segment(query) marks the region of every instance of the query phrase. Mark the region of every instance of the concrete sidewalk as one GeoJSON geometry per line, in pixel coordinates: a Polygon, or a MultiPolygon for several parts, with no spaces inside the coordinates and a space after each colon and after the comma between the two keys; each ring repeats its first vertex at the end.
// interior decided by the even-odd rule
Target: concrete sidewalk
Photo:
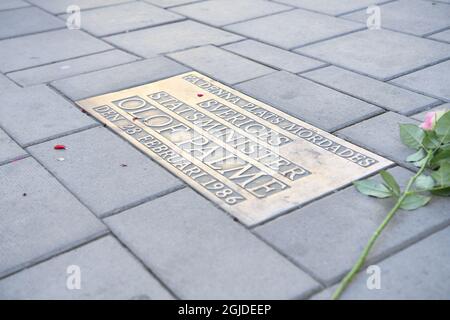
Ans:
{"type": "MultiPolygon", "coordinates": [[[[366,197],[349,186],[251,229],[233,219],[173,175],[75,106],[77,100],[148,83],[192,70],[197,71],[331,133],[396,162],[390,172],[404,183],[415,169],[404,160],[412,152],[402,145],[398,133],[398,123],[420,123],[426,110],[450,108],[450,0],[275,0],[0,0],[0,298],[115,299],[328,299],[337,283],[349,270],[371,235],[394,202],[366,197]],[[375,3],[381,11],[381,29],[368,29],[366,7],[375,3]],[[66,9],[74,5],[81,9],[81,30],[71,30],[65,24],[74,18],[66,9]],[[71,288],[74,273],[81,271],[81,289],[71,288]],[[53,150],[55,144],[67,145],[67,150],[53,150]]],[[[368,299],[448,299],[450,295],[450,202],[444,198],[434,198],[430,204],[414,213],[400,212],[381,236],[367,262],[381,267],[381,290],[367,290],[365,270],[342,297],[368,299]]]]}

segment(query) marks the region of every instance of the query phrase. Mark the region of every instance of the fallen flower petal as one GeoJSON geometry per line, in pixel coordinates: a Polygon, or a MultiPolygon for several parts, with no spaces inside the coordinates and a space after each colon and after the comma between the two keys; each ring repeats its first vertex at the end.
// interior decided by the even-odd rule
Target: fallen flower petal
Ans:
{"type": "Polygon", "coordinates": [[[56,150],[64,150],[67,148],[63,145],[57,144],[59,145],[55,145],[54,148],[56,150]]]}
{"type": "Polygon", "coordinates": [[[198,97],[202,97],[205,96],[201,93],[198,93],[197,95],[198,97]]]}

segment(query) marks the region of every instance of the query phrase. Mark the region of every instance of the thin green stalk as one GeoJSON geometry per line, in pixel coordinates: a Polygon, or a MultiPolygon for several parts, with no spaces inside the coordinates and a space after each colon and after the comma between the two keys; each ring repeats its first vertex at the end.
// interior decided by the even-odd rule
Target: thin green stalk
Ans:
{"type": "Polygon", "coordinates": [[[422,174],[433,155],[434,151],[429,151],[427,154],[426,160],[422,166],[419,170],[409,181],[405,189],[399,198],[394,206],[389,212],[386,217],[376,230],[366,245],[362,253],[348,274],[343,279],[334,293],[332,297],[333,300],[336,300],[340,298],[344,290],[346,289],[365,262],[368,255],[374,244],[382,232],[388,224],[400,207],[403,201],[408,194],[409,196],[409,191],[413,185],[416,179],[422,174]]]}

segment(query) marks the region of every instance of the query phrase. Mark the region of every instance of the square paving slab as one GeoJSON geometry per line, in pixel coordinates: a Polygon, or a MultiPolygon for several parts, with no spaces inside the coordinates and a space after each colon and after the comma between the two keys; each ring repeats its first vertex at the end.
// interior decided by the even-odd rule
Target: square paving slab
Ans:
{"type": "Polygon", "coordinates": [[[430,40],[386,30],[364,30],[366,31],[357,32],[330,40],[308,46],[297,50],[301,54],[327,61],[333,64],[377,78],[381,80],[388,80],[416,70],[450,57],[450,45],[430,40]]]}
{"type": "Polygon", "coordinates": [[[49,88],[43,85],[39,85],[22,89],[17,89],[8,91],[0,95],[0,124],[11,136],[16,141],[21,145],[25,147],[51,139],[61,135],[68,134],[98,125],[92,119],[83,114],[70,102],[65,99],[49,88]]]}
{"type": "Polygon", "coordinates": [[[392,81],[394,83],[409,89],[427,94],[445,101],[450,101],[450,60],[449,60],[398,78],[392,81]]]}
{"type": "MultiPolygon", "coordinates": [[[[82,13],[82,21],[81,28],[94,35],[100,37],[117,33],[126,32],[136,29],[145,28],[184,19],[182,16],[143,2],[130,2],[122,4],[90,10],[88,10],[82,13]]],[[[68,14],[62,17],[67,18],[68,14]]]]}
{"type": "Polygon", "coordinates": [[[78,101],[78,105],[202,194],[248,225],[256,224],[268,219],[387,166],[391,166],[391,162],[297,119],[279,110],[223,85],[196,72],[189,72],[174,77],[126,90],[78,101]]]}
{"type": "Polygon", "coordinates": [[[27,158],[18,161],[0,166],[0,226],[0,250],[2,257],[0,261],[0,277],[15,271],[32,263],[46,258],[90,240],[106,232],[106,227],[84,206],[70,193],[45,169],[32,158],[27,158]]]}
{"type": "Polygon", "coordinates": [[[182,50],[209,44],[218,45],[222,45],[234,42],[242,39],[242,37],[225,31],[192,21],[184,21],[180,22],[118,35],[107,37],[106,40],[114,44],[131,52],[147,58],[156,56],[158,54],[182,50]]]}
{"type": "Polygon", "coordinates": [[[307,296],[319,288],[319,284],[309,276],[224,213],[192,190],[184,189],[108,218],[104,220],[119,239],[123,242],[181,299],[295,299],[307,296]]]}
{"type": "Polygon", "coordinates": [[[104,42],[93,37],[79,30],[73,30],[64,29],[4,40],[0,41],[0,71],[4,73],[55,62],[112,49],[112,47],[104,42]]]}
{"type": "Polygon", "coordinates": [[[291,49],[302,46],[339,35],[366,28],[365,25],[312,12],[298,9],[248,21],[230,25],[224,28],[226,29],[251,38],[265,42],[287,49],[291,49]]]}
{"type": "Polygon", "coordinates": [[[102,127],[99,127],[57,139],[28,148],[28,151],[42,163],[70,190],[88,207],[97,215],[102,217],[111,214],[152,199],[160,195],[180,188],[182,183],[148,158],[106,129],[102,127]],[[57,144],[64,144],[67,149],[63,151],[52,149],[57,144]]]}
{"type": "MultiPolygon", "coordinates": [[[[450,228],[446,228],[412,245],[399,253],[388,258],[378,264],[382,277],[380,290],[369,290],[367,287],[367,272],[362,272],[357,275],[352,283],[343,294],[341,299],[347,300],[447,300],[450,295],[450,267],[448,262],[450,258],[450,252],[446,245],[450,240],[450,228]]],[[[336,288],[336,285],[330,288],[313,297],[314,300],[329,299],[336,288]]]]}
{"type": "Polygon", "coordinates": [[[384,82],[333,66],[324,68],[305,73],[301,76],[340,91],[381,107],[404,114],[409,115],[434,104],[439,103],[438,100],[384,82]]]}
{"type": "MultiPolygon", "coordinates": [[[[450,5],[435,2],[419,0],[401,0],[385,4],[379,7],[381,15],[381,27],[421,36],[438,31],[450,26],[450,5]]],[[[365,23],[369,16],[364,9],[341,17],[344,18],[365,23]]]]}
{"type": "Polygon", "coordinates": [[[210,0],[177,7],[172,9],[172,11],[179,13],[190,18],[216,26],[221,26],[271,14],[291,9],[292,7],[264,0],[210,0]]]}
{"type": "Polygon", "coordinates": [[[223,46],[222,48],[253,60],[275,68],[288,71],[293,73],[297,73],[317,68],[325,65],[325,63],[285,50],[253,40],[246,40],[223,46]]]}
{"type": "Polygon", "coordinates": [[[64,22],[57,18],[35,7],[28,7],[21,9],[4,11],[0,13],[0,39],[13,37],[33,33],[45,31],[65,27],[64,22]]]}
{"type": "Polygon", "coordinates": [[[173,59],[196,70],[200,71],[208,75],[213,76],[219,80],[229,84],[241,82],[274,72],[275,70],[225,50],[212,46],[206,46],[204,47],[196,48],[174,53],[169,55],[173,59]]]}
{"type": "Polygon", "coordinates": [[[49,260],[13,275],[0,281],[0,299],[122,299],[169,299],[173,298],[162,286],[117,240],[110,236],[106,236],[49,260]],[[68,290],[67,285],[68,271],[70,266],[78,266],[81,276],[81,290],[68,290]]]}

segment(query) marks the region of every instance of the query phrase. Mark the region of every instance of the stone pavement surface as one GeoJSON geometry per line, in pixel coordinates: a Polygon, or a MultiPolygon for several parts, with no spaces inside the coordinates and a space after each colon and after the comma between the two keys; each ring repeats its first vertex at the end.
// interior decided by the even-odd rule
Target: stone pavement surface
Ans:
{"type": "MultiPolygon", "coordinates": [[[[393,202],[365,197],[349,186],[253,228],[247,228],[188,187],[182,181],[74,106],[77,100],[140,85],[195,70],[340,137],[392,160],[396,165],[389,171],[403,183],[416,170],[403,160],[411,152],[401,145],[397,124],[422,122],[425,112],[450,107],[450,1],[408,0],[17,0],[1,0],[0,5],[0,299],[214,299],[328,299],[339,280],[344,276],[393,202]],[[375,4],[381,9],[381,30],[368,30],[366,7],[375,4]],[[71,30],[66,27],[69,5],[81,7],[81,30],[71,30]],[[68,282],[74,266],[81,269],[81,289],[72,290],[68,282]],[[53,150],[54,144],[65,144],[68,150],[53,150]]],[[[368,290],[363,270],[343,298],[354,299],[450,298],[450,206],[447,199],[438,198],[416,213],[400,212],[377,243],[367,263],[378,265],[382,270],[381,290],[368,290]]]]}

